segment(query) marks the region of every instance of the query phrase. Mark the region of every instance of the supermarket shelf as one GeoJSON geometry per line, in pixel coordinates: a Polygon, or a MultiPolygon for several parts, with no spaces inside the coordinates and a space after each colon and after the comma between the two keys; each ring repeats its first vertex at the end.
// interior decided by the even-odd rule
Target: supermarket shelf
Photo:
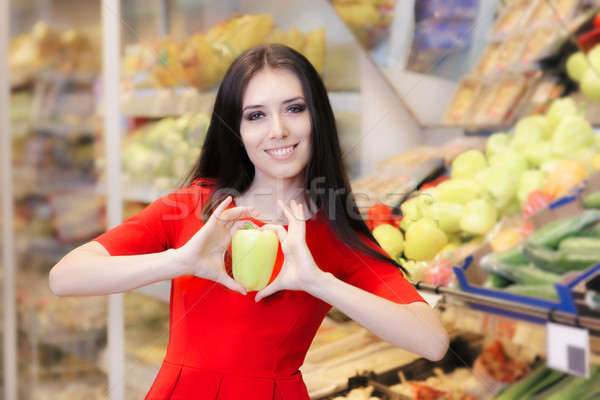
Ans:
{"type": "Polygon", "coordinates": [[[421,291],[443,295],[453,299],[465,301],[469,303],[511,313],[515,317],[530,321],[535,320],[556,322],[590,329],[591,333],[595,332],[600,335],[600,318],[596,318],[575,314],[569,313],[552,308],[548,308],[525,304],[505,299],[494,298],[442,286],[437,286],[420,282],[414,283],[415,288],[421,291]]]}
{"type": "Polygon", "coordinates": [[[121,99],[121,109],[123,115],[131,117],[147,117],[154,118],[183,115],[187,113],[210,112],[212,108],[216,94],[216,92],[199,92],[193,88],[189,87],[179,87],[181,88],[136,90],[122,94],[121,99]]]}

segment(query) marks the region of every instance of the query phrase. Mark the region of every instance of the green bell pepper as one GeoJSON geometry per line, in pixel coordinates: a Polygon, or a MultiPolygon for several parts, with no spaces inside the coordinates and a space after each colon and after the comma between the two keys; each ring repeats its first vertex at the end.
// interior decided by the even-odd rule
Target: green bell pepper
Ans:
{"type": "Polygon", "coordinates": [[[245,229],[239,229],[233,234],[232,241],[232,271],[234,279],[242,284],[247,291],[258,291],[262,289],[269,283],[274,267],[277,255],[279,242],[277,236],[274,231],[254,229],[252,225],[246,224],[245,229]]]}

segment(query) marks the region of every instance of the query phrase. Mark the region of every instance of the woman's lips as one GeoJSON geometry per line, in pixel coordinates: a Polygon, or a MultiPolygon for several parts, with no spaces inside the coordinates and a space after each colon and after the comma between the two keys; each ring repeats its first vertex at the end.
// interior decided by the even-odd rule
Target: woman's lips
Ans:
{"type": "Polygon", "coordinates": [[[269,149],[264,151],[271,157],[277,160],[285,160],[291,157],[294,151],[297,146],[297,144],[293,145],[276,149],[269,149]]]}

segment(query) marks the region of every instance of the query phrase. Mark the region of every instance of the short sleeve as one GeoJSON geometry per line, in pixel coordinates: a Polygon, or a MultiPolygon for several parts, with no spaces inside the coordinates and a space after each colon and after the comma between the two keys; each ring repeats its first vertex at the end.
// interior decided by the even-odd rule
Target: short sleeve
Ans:
{"type": "Polygon", "coordinates": [[[348,273],[345,280],[350,284],[399,304],[407,304],[419,301],[425,302],[423,298],[408,280],[404,276],[401,270],[395,266],[366,255],[356,250],[347,249],[352,253],[354,260],[348,268],[348,273]]]}
{"type": "Polygon", "coordinates": [[[105,247],[111,255],[127,255],[146,254],[160,252],[173,247],[182,226],[192,216],[197,217],[198,211],[201,207],[202,189],[192,187],[176,191],[155,201],[143,210],[112,229],[94,239],[105,247]]]}

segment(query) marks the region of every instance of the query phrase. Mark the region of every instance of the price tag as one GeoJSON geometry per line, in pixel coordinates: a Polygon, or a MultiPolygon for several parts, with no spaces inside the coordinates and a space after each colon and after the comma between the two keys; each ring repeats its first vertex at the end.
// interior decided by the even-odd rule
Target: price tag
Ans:
{"type": "Polygon", "coordinates": [[[589,378],[589,332],[587,329],[550,322],[546,323],[546,338],[547,364],[550,368],[586,378],[589,378]]]}

